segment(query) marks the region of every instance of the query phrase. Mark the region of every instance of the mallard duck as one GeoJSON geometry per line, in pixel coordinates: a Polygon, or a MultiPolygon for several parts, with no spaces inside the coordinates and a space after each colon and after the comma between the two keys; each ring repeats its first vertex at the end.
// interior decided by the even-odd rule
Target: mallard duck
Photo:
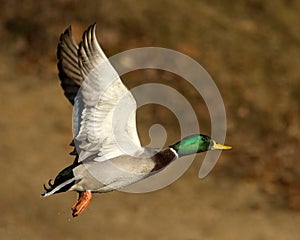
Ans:
{"type": "Polygon", "coordinates": [[[79,193],[79,198],[71,208],[73,217],[77,216],[89,205],[93,193],[104,193],[127,186],[159,172],[173,161],[183,156],[216,149],[228,149],[232,147],[219,144],[208,136],[201,134],[191,135],[164,149],[160,150],[142,147],[137,133],[135,116],[136,104],[132,95],[124,85],[102,50],[97,40],[95,32],[96,24],[93,24],[84,32],[81,43],[77,45],[72,36],[71,26],[67,28],[60,38],[57,50],[59,77],[66,97],[74,107],[73,121],[74,129],[74,138],[70,145],[75,148],[70,154],[75,156],[74,163],[60,171],[53,182],[49,179],[47,188],[44,184],[45,191],[42,196],[47,197],[54,194],[69,191],[75,191],[79,193]],[[128,134],[138,150],[133,156],[120,150],[116,140],[111,136],[112,128],[112,113],[119,100],[126,94],[135,109],[128,122],[120,131],[128,134]],[[115,77],[112,86],[100,96],[96,91],[103,91],[105,79],[109,77],[115,77]],[[108,71],[102,71],[96,66],[106,61],[108,71]]]}

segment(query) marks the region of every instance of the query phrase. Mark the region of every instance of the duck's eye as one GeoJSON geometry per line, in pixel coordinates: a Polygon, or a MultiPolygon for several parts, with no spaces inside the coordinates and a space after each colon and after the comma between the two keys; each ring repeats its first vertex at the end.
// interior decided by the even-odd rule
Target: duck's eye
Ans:
{"type": "Polygon", "coordinates": [[[208,139],[208,137],[207,136],[203,136],[202,139],[202,141],[207,141],[208,139]]]}

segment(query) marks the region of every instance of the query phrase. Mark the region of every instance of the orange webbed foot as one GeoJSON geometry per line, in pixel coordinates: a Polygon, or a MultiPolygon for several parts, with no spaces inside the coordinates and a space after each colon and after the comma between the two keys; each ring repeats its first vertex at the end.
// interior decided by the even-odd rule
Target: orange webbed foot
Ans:
{"type": "Polygon", "coordinates": [[[75,217],[77,216],[86,209],[90,202],[92,198],[92,194],[91,191],[84,191],[86,192],[81,192],[79,193],[79,197],[76,203],[72,206],[71,211],[72,209],[72,216],[75,217]]]}

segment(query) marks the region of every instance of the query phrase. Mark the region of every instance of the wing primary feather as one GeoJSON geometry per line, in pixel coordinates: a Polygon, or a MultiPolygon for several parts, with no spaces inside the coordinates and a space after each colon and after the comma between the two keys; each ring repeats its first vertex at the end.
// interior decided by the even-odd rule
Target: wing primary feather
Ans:
{"type": "Polygon", "coordinates": [[[77,94],[81,84],[83,80],[79,66],[79,63],[77,53],[78,46],[75,42],[72,36],[72,30],[70,25],[61,35],[57,48],[57,57],[58,61],[57,66],[59,72],[58,76],[61,81],[61,86],[63,89],[65,95],[70,102],[70,103],[74,105],[74,100],[77,94]]]}
{"type": "MultiPolygon", "coordinates": [[[[120,134],[120,141],[124,142],[123,137],[130,137],[139,151],[141,146],[136,129],[135,118],[135,114],[126,122],[116,129],[112,123],[115,117],[114,112],[119,102],[125,95],[129,94],[124,104],[129,112],[136,111],[136,104],[134,98],[122,82],[117,73],[105,55],[97,40],[96,33],[96,24],[93,24],[83,33],[81,41],[76,49],[76,54],[74,54],[74,46],[71,36],[71,29],[67,29],[65,34],[62,38],[63,43],[61,52],[66,63],[72,61],[74,56],[78,57],[78,66],[82,79],[81,90],[75,97],[73,120],[74,132],[74,137],[76,144],[76,150],[70,153],[76,155],[77,162],[83,162],[91,158],[95,161],[104,161],[124,154],[115,136],[115,133],[120,134]]],[[[72,68],[70,63],[63,73],[71,75],[72,68]]],[[[73,84],[68,82],[65,80],[65,84],[73,84]]],[[[63,63],[60,67],[64,67],[63,63]]],[[[77,67],[75,73],[76,75],[77,67]]]]}

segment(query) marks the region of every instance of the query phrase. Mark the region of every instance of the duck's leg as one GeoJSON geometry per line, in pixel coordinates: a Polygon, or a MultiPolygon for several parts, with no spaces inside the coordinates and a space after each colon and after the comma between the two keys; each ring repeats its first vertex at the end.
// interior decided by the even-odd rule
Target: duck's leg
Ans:
{"type": "Polygon", "coordinates": [[[79,197],[76,203],[72,206],[71,211],[72,209],[72,216],[75,217],[77,216],[86,209],[90,202],[92,198],[92,194],[91,191],[84,191],[79,193],[79,197]]]}

